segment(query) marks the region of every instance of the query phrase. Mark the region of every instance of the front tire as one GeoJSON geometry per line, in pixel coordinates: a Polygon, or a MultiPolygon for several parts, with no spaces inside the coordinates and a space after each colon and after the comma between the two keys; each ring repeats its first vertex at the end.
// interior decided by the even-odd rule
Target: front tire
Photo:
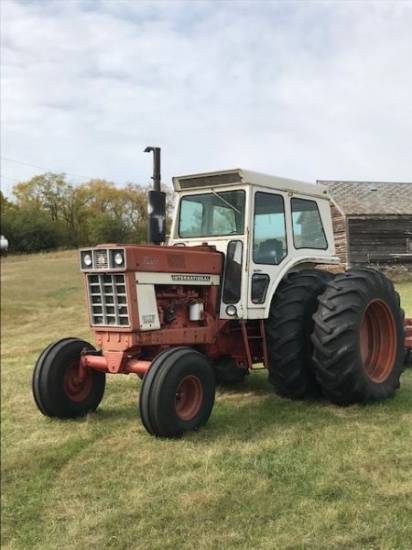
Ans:
{"type": "Polygon", "coordinates": [[[213,406],[215,395],[215,380],[213,370],[205,356],[191,348],[179,347],[166,350],[156,357],[145,376],[142,383],[139,402],[140,415],[144,426],[149,433],[158,437],[173,438],[182,436],[186,432],[197,429],[208,422],[213,406]]]}
{"type": "Polygon", "coordinates": [[[319,308],[314,316],[315,328],[312,337],[314,348],[313,360],[317,378],[325,395],[334,403],[344,405],[355,403],[366,403],[384,399],[392,395],[400,384],[399,379],[403,370],[404,354],[404,313],[400,306],[400,299],[391,282],[383,274],[369,268],[355,268],[336,276],[333,282],[319,298],[319,308]]]}
{"type": "Polygon", "coordinates": [[[270,309],[269,317],[265,324],[269,364],[269,382],[274,386],[276,393],[282,397],[299,399],[299,398],[319,396],[321,392],[312,369],[312,347],[310,339],[314,324],[312,318],[318,306],[317,297],[326,289],[326,283],[333,277],[329,272],[309,269],[288,274],[280,284],[273,298],[270,309]]]}
{"type": "Polygon", "coordinates": [[[49,345],[40,355],[34,368],[32,383],[33,397],[38,408],[45,416],[61,418],[72,418],[81,416],[96,410],[102,399],[105,388],[105,373],[92,370],[86,370],[84,378],[80,379],[78,375],[81,352],[85,349],[96,351],[94,347],[87,342],[76,338],[65,338],[49,345]]]}

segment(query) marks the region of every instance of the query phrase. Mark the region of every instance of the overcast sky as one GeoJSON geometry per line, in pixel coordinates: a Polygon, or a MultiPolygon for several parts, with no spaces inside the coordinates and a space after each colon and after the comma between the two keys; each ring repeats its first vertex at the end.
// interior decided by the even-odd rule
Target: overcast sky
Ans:
{"type": "Polygon", "coordinates": [[[59,0],[1,0],[1,170],[3,191],[9,192],[13,184],[46,171],[65,172],[74,184],[86,181],[76,175],[108,179],[121,185],[128,181],[147,185],[152,171],[152,159],[141,151],[149,144],[162,147],[162,181],[171,186],[171,176],[239,167],[312,182],[320,179],[394,181],[412,181],[412,1],[289,1],[59,0]]]}

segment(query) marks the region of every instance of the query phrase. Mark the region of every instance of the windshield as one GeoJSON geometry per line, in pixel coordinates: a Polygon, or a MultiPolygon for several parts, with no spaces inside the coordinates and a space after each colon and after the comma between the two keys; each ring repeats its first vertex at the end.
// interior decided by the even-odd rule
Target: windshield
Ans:
{"type": "Polygon", "coordinates": [[[180,202],[179,221],[179,236],[182,238],[191,238],[217,236],[221,236],[233,234],[242,234],[244,230],[245,202],[245,191],[241,190],[232,191],[216,192],[195,195],[184,196],[180,202]]]}

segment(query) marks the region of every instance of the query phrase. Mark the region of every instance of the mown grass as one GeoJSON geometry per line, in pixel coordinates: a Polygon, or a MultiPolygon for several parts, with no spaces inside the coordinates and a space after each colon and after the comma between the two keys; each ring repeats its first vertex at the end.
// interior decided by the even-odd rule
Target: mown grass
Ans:
{"type": "MultiPolygon", "coordinates": [[[[358,550],[410,550],[412,542],[412,369],[403,374],[401,387],[395,397],[377,405],[339,408],[325,402],[292,402],[276,397],[267,383],[265,372],[255,372],[235,389],[218,390],[215,408],[207,427],[178,441],[157,440],[146,433],[138,418],[137,399],[140,383],[136,376],[109,376],[105,397],[96,414],[77,421],[48,420],[36,410],[31,394],[32,367],[40,351],[50,342],[68,335],[94,340],[87,328],[82,282],[74,252],[56,254],[2,259],[2,363],[1,367],[2,461],[2,549],[153,549],[162,548],[205,549],[358,550]]],[[[412,282],[398,285],[407,314],[412,317],[412,282]]]]}

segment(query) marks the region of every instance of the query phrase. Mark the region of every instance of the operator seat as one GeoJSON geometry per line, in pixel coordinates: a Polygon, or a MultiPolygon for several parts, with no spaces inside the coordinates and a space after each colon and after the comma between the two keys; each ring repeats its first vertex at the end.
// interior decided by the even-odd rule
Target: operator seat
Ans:
{"type": "Polygon", "coordinates": [[[281,241],[277,239],[273,238],[272,239],[268,239],[262,242],[259,247],[258,254],[255,256],[259,263],[276,264],[280,262],[283,257],[283,246],[281,241]]]}

